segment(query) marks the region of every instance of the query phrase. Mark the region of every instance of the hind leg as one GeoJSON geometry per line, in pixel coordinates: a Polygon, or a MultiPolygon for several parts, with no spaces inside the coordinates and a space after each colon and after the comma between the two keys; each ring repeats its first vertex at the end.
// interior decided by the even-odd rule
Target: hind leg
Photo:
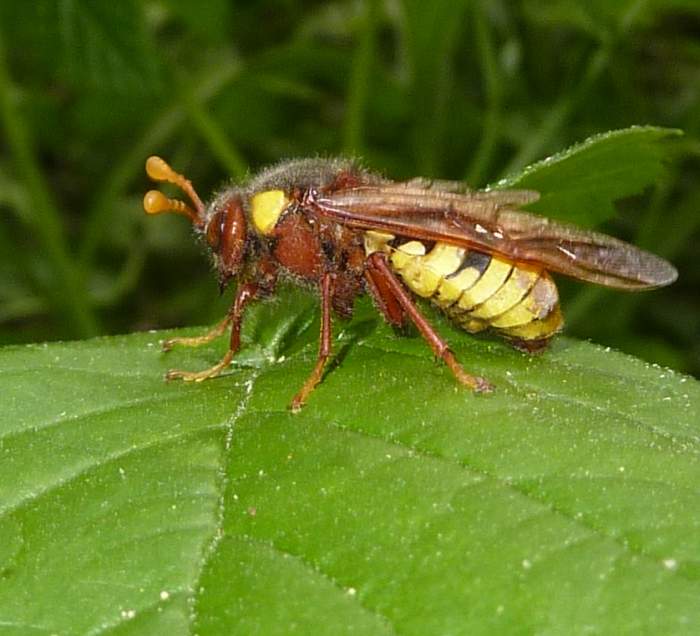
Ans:
{"type": "Polygon", "coordinates": [[[422,314],[407,291],[395,276],[387,264],[383,254],[376,252],[368,256],[368,267],[376,278],[380,279],[393,296],[402,309],[411,320],[433,351],[448,367],[459,382],[476,392],[489,392],[493,390],[492,385],[484,378],[472,375],[465,371],[459,363],[445,340],[439,335],[422,314]]]}
{"type": "Polygon", "coordinates": [[[402,330],[406,327],[407,319],[406,313],[393,294],[387,285],[383,277],[372,267],[368,267],[365,271],[365,277],[369,291],[377,307],[387,322],[396,329],[402,330]]]}

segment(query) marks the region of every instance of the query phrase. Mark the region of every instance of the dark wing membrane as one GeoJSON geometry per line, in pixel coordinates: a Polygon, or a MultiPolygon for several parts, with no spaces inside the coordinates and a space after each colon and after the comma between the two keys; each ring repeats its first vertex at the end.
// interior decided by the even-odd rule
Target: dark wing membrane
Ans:
{"type": "Polygon", "coordinates": [[[402,184],[385,184],[348,189],[326,194],[319,194],[312,202],[318,213],[348,226],[366,230],[376,230],[411,238],[441,241],[501,255],[510,260],[538,263],[547,269],[583,280],[619,289],[638,290],[663,286],[671,283],[678,277],[675,268],[663,259],[610,236],[560,223],[514,209],[526,199],[525,191],[453,192],[415,187],[413,181],[402,184]]]}

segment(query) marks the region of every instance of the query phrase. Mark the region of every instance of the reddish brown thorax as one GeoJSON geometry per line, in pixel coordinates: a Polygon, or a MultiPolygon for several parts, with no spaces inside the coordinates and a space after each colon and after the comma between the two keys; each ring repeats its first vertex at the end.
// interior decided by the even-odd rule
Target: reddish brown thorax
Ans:
{"type": "Polygon", "coordinates": [[[274,242],[273,254],[279,264],[293,274],[308,280],[318,280],[323,270],[323,254],[321,240],[306,218],[299,214],[289,214],[280,220],[276,226],[272,235],[274,242]]]}

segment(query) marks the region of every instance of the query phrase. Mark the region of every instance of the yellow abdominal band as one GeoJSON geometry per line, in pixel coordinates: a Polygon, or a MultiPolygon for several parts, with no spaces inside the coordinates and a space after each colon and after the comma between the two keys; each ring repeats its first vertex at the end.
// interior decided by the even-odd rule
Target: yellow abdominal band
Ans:
{"type": "Polygon", "coordinates": [[[512,263],[493,255],[439,242],[429,249],[420,241],[410,241],[394,247],[388,244],[395,239],[392,235],[376,232],[366,232],[365,249],[367,254],[377,251],[387,252],[392,267],[415,294],[427,298],[444,310],[455,322],[471,333],[491,328],[508,337],[523,340],[540,340],[549,338],[561,328],[562,320],[558,305],[558,293],[552,278],[539,267],[512,263]]]}

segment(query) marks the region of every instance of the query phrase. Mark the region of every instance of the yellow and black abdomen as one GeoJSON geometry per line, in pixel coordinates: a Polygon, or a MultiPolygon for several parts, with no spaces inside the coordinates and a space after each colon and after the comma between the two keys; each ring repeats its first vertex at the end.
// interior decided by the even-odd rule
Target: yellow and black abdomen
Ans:
{"type": "Polygon", "coordinates": [[[415,294],[429,299],[443,310],[458,324],[468,331],[474,333],[490,328],[526,349],[536,350],[561,329],[563,322],[559,307],[557,288],[548,273],[535,265],[509,262],[501,257],[440,242],[429,245],[421,241],[413,240],[402,243],[391,235],[371,231],[366,233],[365,246],[367,254],[377,251],[385,252],[392,267],[415,294]]]}

